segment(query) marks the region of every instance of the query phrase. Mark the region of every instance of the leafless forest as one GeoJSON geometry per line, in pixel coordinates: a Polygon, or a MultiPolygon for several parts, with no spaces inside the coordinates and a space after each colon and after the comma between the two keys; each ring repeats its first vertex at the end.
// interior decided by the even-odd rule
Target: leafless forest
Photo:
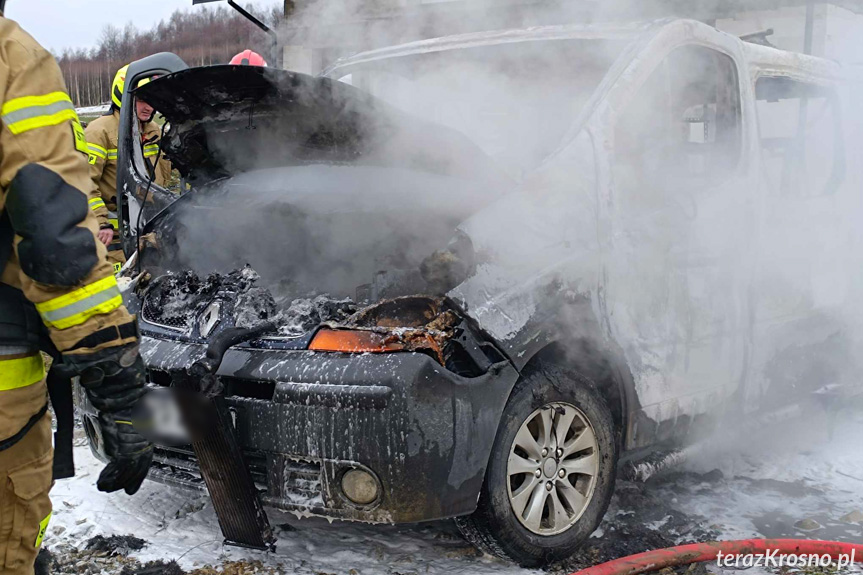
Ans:
{"type": "MultiPolygon", "coordinates": [[[[117,69],[134,60],[157,52],[168,51],[176,53],[191,66],[227,63],[234,54],[248,47],[265,53],[268,45],[266,35],[228,6],[197,6],[193,9],[177,10],[169,18],[146,30],[139,29],[131,21],[122,28],[109,24],[101,30],[96,47],[91,49],[65,50],[57,56],[69,91],[77,107],[96,105],[109,101],[111,81],[117,69]]],[[[247,9],[269,25],[276,27],[283,18],[283,4],[269,2],[246,5],[247,9]]]]}

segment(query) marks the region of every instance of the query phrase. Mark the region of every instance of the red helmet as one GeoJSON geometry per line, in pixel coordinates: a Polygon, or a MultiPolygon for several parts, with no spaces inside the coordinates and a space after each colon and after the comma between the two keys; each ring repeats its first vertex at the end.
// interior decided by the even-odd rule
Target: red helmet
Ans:
{"type": "Polygon", "coordinates": [[[229,64],[234,65],[247,65],[267,67],[267,63],[261,55],[249,49],[247,49],[239,53],[232,58],[229,64]]]}

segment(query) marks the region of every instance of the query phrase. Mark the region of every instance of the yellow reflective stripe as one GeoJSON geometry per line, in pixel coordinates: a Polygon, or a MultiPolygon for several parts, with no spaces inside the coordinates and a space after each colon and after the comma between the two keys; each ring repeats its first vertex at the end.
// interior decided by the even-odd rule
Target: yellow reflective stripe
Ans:
{"type": "Polygon", "coordinates": [[[89,155],[89,163],[94,166],[99,158],[106,159],[108,155],[108,150],[96,144],[88,143],[87,146],[87,151],[89,155]]]}
{"type": "Polygon", "coordinates": [[[115,277],[112,275],[85,286],[69,293],[36,305],[44,323],[49,327],[57,329],[66,329],[83,323],[92,316],[109,313],[122,305],[122,298],[115,277]]]}
{"type": "Polygon", "coordinates": [[[110,160],[116,160],[118,157],[118,150],[116,149],[107,149],[107,159],[110,160]]]}
{"type": "Polygon", "coordinates": [[[75,118],[72,122],[73,134],[75,142],[75,146],[78,151],[88,155],[88,148],[84,130],[76,114],[75,118]]]}
{"type": "Polygon", "coordinates": [[[78,118],[71,100],[65,92],[54,92],[40,96],[28,96],[16,98],[5,102],[0,110],[0,116],[3,122],[13,134],[17,135],[30,130],[59,124],[66,121],[78,122],[78,118]]]}
{"type": "Polygon", "coordinates": [[[106,206],[104,202],[101,198],[96,198],[89,200],[89,205],[91,209],[95,210],[99,208],[104,207],[106,206]]]}
{"type": "Polygon", "coordinates": [[[87,147],[89,152],[103,159],[107,157],[108,152],[107,149],[95,144],[89,143],[88,142],[87,147]]]}
{"type": "Polygon", "coordinates": [[[153,144],[151,145],[144,146],[144,156],[149,157],[157,155],[159,150],[159,144],[153,144]]]}
{"type": "Polygon", "coordinates": [[[115,230],[119,230],[118,218],[108,218],[108,222],[113,226],[115,230]]]}
{"type": "Polygon", "coordinates": [[[25,96],[12,99],[5,102],[0,110],[0,114],[4,116],[18,114],[14,117],[15,121],[28,117],[32,115],[32,108],[48,106],[61,102],[66,102],[71,105],[73,100],[64,92],[58,91],[39,96],[25,96]]]}
{"type": "Polygon", "coordinates": [[[26,387],[39,382],[44,378],[44,364],[41,355],[38,353],[32,356],[21,358],[4,360],[0,359],[0,391],[6,391],[26,387]]]}
{"type": "Polygon", "coordinates": [[[35,543],[35,547],[38,549],[41,545],[43,541],[48,525],[52,516],[52,513],[49,513],[39,524],[40,528],[35,543]]]}

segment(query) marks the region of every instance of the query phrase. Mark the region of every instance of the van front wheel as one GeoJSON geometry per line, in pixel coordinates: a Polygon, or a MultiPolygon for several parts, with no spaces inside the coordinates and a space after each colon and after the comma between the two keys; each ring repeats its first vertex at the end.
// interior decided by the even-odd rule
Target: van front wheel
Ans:
{"type": "Polygon", "coordinates": [[[508,401],[495,442],[477,508],[474,514],[456,521],[465,538],[484,550],[531,568],[570,556],[599,524],[608,506],[614,487],[617,452],[613,420],[610,410],[592,382],[579,374],[553,365],[544,365],[523,376],[508,401]]]}

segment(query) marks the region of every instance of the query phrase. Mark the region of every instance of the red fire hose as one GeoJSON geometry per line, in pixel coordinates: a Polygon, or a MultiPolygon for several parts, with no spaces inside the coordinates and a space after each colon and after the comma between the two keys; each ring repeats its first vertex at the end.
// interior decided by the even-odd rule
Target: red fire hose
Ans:
{"type": "Polygon", "coordinates": [[[692,544],[650,551],[618,559],[579,571],[571,575],[637,575],[688,564],[716,560],[720,552],[724,555],[755,555],[772,554],[775,550],[778,555],[828,555],[833,559],[843,557],[855,557],[856,561],[863,562],[863,545],[857,544],[826,541],[786,539],[751,539],[747,540],[726,541],[692,544]]]}

